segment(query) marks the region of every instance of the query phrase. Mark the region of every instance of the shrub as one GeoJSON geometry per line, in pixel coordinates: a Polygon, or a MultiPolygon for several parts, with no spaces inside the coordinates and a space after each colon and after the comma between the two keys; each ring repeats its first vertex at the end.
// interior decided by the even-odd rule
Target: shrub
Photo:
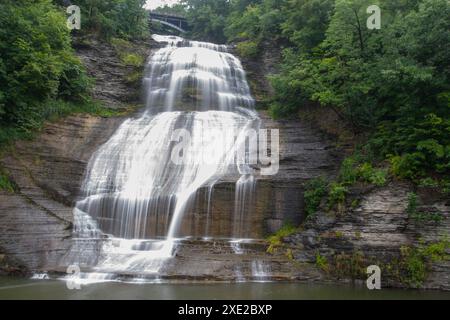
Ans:
{"type": "Polygon", "coordinates": [[[126,54],[122,59],[125,64],[125,65],[130,66],[138,67],[142,66],[144,62],[144,58],[143,57],[136,54],[132,54],[128,53],[130,54],[126,54]]]}
{"type": "Polygon", "coordinates": [[[316,213],[319,207],[322,200],[327,194],[327,183],[324,178],[320,177],[312,180],[307,183],[305,187],[304,197],[305,203],[305,211],[307,217],[312,215],[316,213]]]}
{"type": "Polygon", "coordinates": [[[9,178],[5,171],[0,168],[0,190],[6,191],[7,192],[12,193],[16,190],[15,185],[9,178]]]}
{"type": "Polygon", "coordinates": [[[339,178],[341,182],[345,185],[352,185],[358,181],[363,181],[367,183],[373,184],[380,187],[385,185],[387,181],[388,170],[375,168],[369,162],[365,162],[358,166],[358,162],[355,157],[347,157],[343,162],[341,166],[340,174],[339,178]]]}
{"type": "Polygon", "coordinates": [[[429,212],[419,211],[418,208],[418,196],[414,193],[409,193],[408,196],[408,205],[406,210],[410,219],[419,224],[421,223],[428,222],[434,222],[438,223],[442,221],[443,217],[440,213],[436,212],[429,212]]]}
{"type": "Polygon", "coordinates": [[[320,269],[325,272],[329,272],[329,266],[328,259],[320,254],[318,251],[316,254],[316,266],[320,269]]]}
{"type": "Polygon", "coordinates": [[[416,248],[408,247],[405,246],[401,248],[401,252],[400,269],[404,272],[401,281],[413,287],[420,287],[426,279],[431,267],[432,263],[449,260],[450,256],[446,251],[450,249],[450,242],[446,239],[426,245],[422,243],[416,248]]]}
{"type": "Polygon", "coordinates": [[[28,134],[41,126],[42,114],[46,112],[44,101],[60,98],[68,100],[83,101],[89,94],[90,82],[81,63],[74,53],[71,47],[70,32],[67,27],[65,14],[48,1],[6,1],[0,3],[0,84],[0,122],[2,127],[16,128],[28,134]]]}
{"type": "Polygon", "coordinates": [[[239,42],[237,45],[236,49],[239,55],[240,56],[246,58],[254,58],[258,56],[259,52],[259,46],[257,42],[255,41],[245,41],[243,42],[239,42]]]}
{"type": "Polygon", "coordinates": [[[344,202],[345,203],[347,192],[348,194],[348,189],[340,183],[333,182],[330,186],[328,197],[328,209],[330,210],[336,207],[337,206],[338,211],[342,211],[343,207],[344,202]]]}
{"type": "Polygon", "coordinates": [[[356,167],[357,163],[353,157],[349,157],[345,159],[344,159],[343,163],[342,163],[339,176],[339,180],[344,184],[347,185],[351,185],[355,183],[358,179],[359,177],[359,173],[356,167]]]}
{"type": "Polygon", "coordinates": [[[269,243],[269,247],[267,250],[268,253],[274,253],[277,247],[282,245],[282,242],[284,238],[289,236],[293,234],[298,231],[298,227],[297,229],[293,224],[287,223],[278,231],[274,234],[268,237],[267,240],[269,243]]]}
{"type": "Polygon", "coordinates": [[[348,277],[352,279],[365,279],[367,275],[366,274],[366,270],[367,264],[365,260],[364,254],[360,251],[355,251],[350,254],[344,253],[338,254],[334,257],[334,261],[332,271],[334,275],[340,278],[348,277]]]}

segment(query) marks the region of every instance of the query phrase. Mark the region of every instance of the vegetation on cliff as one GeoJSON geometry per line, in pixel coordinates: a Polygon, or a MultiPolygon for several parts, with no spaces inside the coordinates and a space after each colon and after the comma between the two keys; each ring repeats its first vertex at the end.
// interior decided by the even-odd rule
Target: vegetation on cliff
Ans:
{"type": "MultiPolygon", "coordinates": [[[[92,79],[87,76],[84,66],[76,56],[71,44],[71,32],[67,26],[67,14],[62,1],[39,0],[35,1],[25,0],[4,0],[0,6],[0,146],[14,139],[30,137],[36,129],[40,128],[45,120],[80,112],[86,112],[103,116],[113,114],[91,98],[92,79]]],[[[105,38],[118,37],[126,39],[142,38],[148,31],[146,13],[142,7],[144,0],[123,0],[95,1],[81,0],[76,3],[81,7],[82,21],[82,29],[74,32],[82,34],[94,34],[105,38]]],[[[127,63],[137,63],[132,56],[127,56],[127,63]]]]}
{"type": "MultiPolygon", "coordinates": [[[[77,0],[75,4],[80,7],[82,19],[82,27],[79,32],[82,34],[95,34],[106,39],[117,37],[130,40],[133,39],[143,38],[149,33],[148,24],[148,14],[143,8],[147,0],[77,0]]],[[[58,0],[57,3],[63,4],[65,0],[58,0]]]]}
{"type": "MultiPolygon", "coordinates": [[[[270,113],[276,118],[293,116],[306,105],[316,104],[317,108],[328,107],[349,123],[354,133],[367,137],[359,151],[362,161],[356,166],[367,166],[366,162],[377,165],[384,162],[384,167],[390,166],[392,176],[421,183],[425,180],[438,184],[444,190],[448,190],[450,178],[450,46],[450,3],[445,0],[374,1],[360,0],[214,0],[188,0],[183,2],[194,31],[193,36],[208,40],[237,42],[238,53],[253,59],[264,50],[263,43],[275,43],[283,52],[283,61],[279,67],[280,73],[269,76],[276,93],[269,101],[270,113]],[[366,10],[372,5],[378,5],[381,11],[381,29],[370,29],[366,26],[369,15],[366,10]]],[[[375,184],[381,183],[382,176],[378,175],[375,184]]]]}

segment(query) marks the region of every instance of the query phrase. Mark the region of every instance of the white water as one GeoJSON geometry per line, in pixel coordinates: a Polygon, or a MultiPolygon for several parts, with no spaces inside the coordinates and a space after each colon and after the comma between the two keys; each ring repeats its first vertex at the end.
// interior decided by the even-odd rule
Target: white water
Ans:
{"type": "MultiPolygon", "coordinates": [[[[229,238],[245,236],[245,229],[242,222],[246,202],[252,194],[255,181],[253,170],[245,164],[245,159],[235,159],[235,155],[245,143],[247,131],[259,128],[259,120],[253,108],[254,103],[240,61],[228,52],[226,46],[200,42],[189,42],[177,37],[153,36],[156,41],[168,44],[151,56],[144,84],[147,94],[147,106],[140,116],[125,121],[111,138],[91,158],[83,187],[84,198],[78,202],[74,211],[76,240],[69,256],[71,261],[92,268],[92,282],[98,282],[102,274],[121,273],[158,274],[165,261],[172,256],[183,217],[198,190],[203,187],[208,187],[208,215],[210,214],[211,198],[214,183],[225,177],[235,177],[237,183],[234,225],[234,233],[229,238]],[[172,163],[171,157],[179,140],[173,134],[180,128],[190,133],[191,141],[183,150],[184,161],[182,165],[172,163]]],[[[210,226],[206,224],[204,237],[208,236],[210,226]]],[[[89,275],[83,275],[83,283],[89,282],[89,275]]]]}

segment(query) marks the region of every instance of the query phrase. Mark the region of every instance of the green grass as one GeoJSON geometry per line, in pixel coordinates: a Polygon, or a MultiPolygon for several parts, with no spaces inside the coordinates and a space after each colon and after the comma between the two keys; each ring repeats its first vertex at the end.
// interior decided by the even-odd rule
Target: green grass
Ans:
{"type": "Polygon", "coordinates": [[[450,241],[444,239],[440,241],[428,244],[421,243],[418,247],[414,248],[405,246],[401,248],[401,258],[399,267],[402,271],[401,281],[406,284],[412,287],[420,287],[426,279],[430,271],[432,263],[449,260],[450,256],[447,252],[450,248],[450,241]]]}
{"type": "Polygon", "coordinates": [[[128,53],[126,54],[124,54],[121,58],[124,64],[128,66],[139,67],[143,65],[145,61],[145,59],[141,56],[136,54],[128,53]]]}
{"type": "Polygon", "coordinates": [[[297,232],[298,228],[293,225],[289,223],[287,223],[278,231],[274,234],[268,237],[267,240],[269,244],[269,247],[267,251],[269,253],[274,253],[277,247],[281,246],[283,243],[283,239],[297,232]]]}
{"type": "Polygon", "coordinates": [[[323,256],[318,252],[316,254],[316,261],[315,263],[317,267],[323,271],[328,272],[329,270],[329,264],[327,258],[323,256]]]}
{"type": "Polygon", "coordinates": [[[145,62],[146,57],[135,53],[134,51],[133,44],[130,42],[123,39],[114,38],[110,41],[112,46],[113,46],[121,61],[124,65],[139,68],[143,66],[145,62]]]}
{"type": "Polygon", "coordinates": [[[11,181],[9,177],[6,173],[4,169],[0,168],[0,190],[2,190],[11,193],[15,192],[15,184],[11,181]]]}

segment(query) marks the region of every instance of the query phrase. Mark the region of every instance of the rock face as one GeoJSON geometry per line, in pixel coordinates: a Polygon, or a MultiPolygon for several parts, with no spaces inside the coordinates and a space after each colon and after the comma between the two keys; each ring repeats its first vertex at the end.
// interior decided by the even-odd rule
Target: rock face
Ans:
{"type": "MultiPolygon", "coordinates": [[[[34,141],[18,141],[13,150],[0,158],[0,164],[9,174],[11,180],[16,184],[18,191],[12,194],[0,190],[0,273],[20,273],[54,267],[71,244],[73,209],[73,205],[76,200],[87,164],[92,154],[109,138],[124,119],[118,118],[101,118],[84,115],[76,115],[54,123],[48,123],[39,135],[34,141]]],[[[78,45],[77,53],[85,64],[90,75],[95,78],[94,96],[102,101],[106,107],[114,108],[122,107],[125,102],[135,101],[140,91],[139,85],[132,88],[126,86],[127,69],[121,65],[116,53],[110,45],[93,41],[88,45],[78,45]],[[105,92],[106,96],[101,96],[101,92],[105,92]],[[124,92],[125,98],[121,97],[124,92]]],[[[147,45],[144,50],[150,50],[147,45]]]]}
{"type": "MultiPolygon", "coordinates": [[[[272,254],[266,253],[267,244],[263,241],[234,244],[224,240],[195,240],[204,235],[206,226],[210,226],[206,233],[218,239],[230,235],[234,216],[235,183],[224,181],[214,186],[210,211],[207,205],[208,190],[201,190],[195,203],[182,224],[182,232],[193,237],[178,246],[176,256],[168,262],[163,271],[163,277],[168,279],[223,280],[260,280],[341,281],[371,264],[379,264],[386,267],[400,257],[400,248],[418,246],[420,238],[430,242],[438,241],[450,232],[449,201],[436,196],[433,192],[418,191],[423,209],[440,212],[444,219],[439,223],[428,223],[419,226],[409,219],[406,210],[411,185],[395,182],[383,188],[366,190],[356,189],[354,196],[360,200],[359,205],[338,214],[321,212],[304,224],[303,230],[285,239],[285,244],[272,254]],[[318,253],[334,267],[341,265],[340,274],[323,272],[315,267],[318,253]]],[[[91,156],[114,132],[123,120],[122,118],[100,118],[80,114],[48,125],[35,140],[18,142],[13,150],[0,160],[19,190],[15,193],[0,192],[0,272],[20,274],[36,270],[62,270],[59,262],[72,243],[72,209],[77,197],[86,167],[91,156]]],[[[259,239],[276,231],[287,221],[299,224],[304,220],[304,186],[307,181],[318,176],[335,177],[341,158],[341,151],[310,122],[303,120],[273,121],[262,111],[263,128],[280,129],[281,151],[280,171],[278,175],[259,180],[256,185],[256,196],[246,217],[245,225],[250,226],[247,236],[259,239]]],[[[125,69],[116,68],[117,57],[103,65],[103,55],[110,57],[114,52],[99,47],[79,49],[92,75],[97,75],[96,95],[114,107],[122,105],[125,88],[121,79],[125,76],[125,69]]],[[[432,263],[424,288],[450,289],[450,261],[432,263]]],[[[396,277],[383,271],[383,286],[404,286],[396,277]]]]}
{"type": "MultiPolygon", "coordinates": [[[[402,287],[406,285],[399,275],[394,274],[401,262],[401,248],[411,248],[420,246],[422,241],[426,243],[433,243],[442,241],[449,233],[450,223],[448,218],[450,210],[448,201],[443,200],[433,203],[433,211],[441,214],[443,219],[440,223],[430,222],[419,224],[409,218],[407,211],[408,201],[408,193],[412,190],[410,185],[402,183],[393,183],[386,187],[373,190],[360,198],[361,204],[356,209],[349,209],[339,214],[320,212],[304,226],[304,230],[284,240],[294,248],[294,257],[301,262],[315,263],[317,254],[327,259],[330,264],[331,271],[330,278],[344,279],[349,278],[348,269],[353,268],[355,278],[362,276],[369,265],[377,265],[381,267],[383,273],[382,282],[383,287],[402,287]]],[[[428,276],[423,284],[422,288],[450,290],[449,272],[450,262],[445,260],[431,264],[428,276]]],[[[426,208],[419,206],[418,211],[426,208]]]]}
{"type": "MultiPolygon", "coordinates": [[[[418,210],[439,213],[442,217],[441,223],[429,222],[420,225],[410,219],[407,212],[408,202],[408,193],[415,191],[413,186],[404,183],[394,182],[384,188],[368,189],[364,186],[355,186],[352,196],[360,204],[353,210],[349,204],[344,212],[340,214],[321,212],[304,224],[300,232],[285,239],[284,251],[288,247],[292,252],[295,260],[303,264],[316,264],[318,255],[326,259],[333,271],[322,272],[322,275],[332,281],[345,281],[352,278],[367,279],[366,268],[372,264],[381,265],[383,274],[382,281],[384,286],[404,287],[408,285],[401,279],[403,275],[395,274],[402,261],[401,248],[416,248],[427,244],[440,242],[449,236],[449,226],[450,202],[448,198],[440,196],[437,190],[417,190],[421,205],[418,210]]],[[[353,149],[356,141],[348,131],[345,124],[337,118],[336,114],[326,109],[311,105],[303,107],[298,125],[292,127],[293,133],[286,129],[286,135],[290,137],[289,150],[284,150],[284,156],[292,154],[294,158],[304,157],[304,162],[292,161],[291,166],[285,157],[284,172],[280,177],[291,188],[299,181],[321,175],[326,171],[331,178],[337,172],[339,157],[333,156],[338,152],[342,157],[353,149]],[[335,136],[339,135],[337,142],[340,146],[338,150],[331,148],[326,152],[320,153],[316,138],[323,142],[320,132],[335,136]],[[294,141],[311,143],[309,149],[305,143],[291,143],[294,141]],[[297,133],[306,130],[301,134],[297,133]]],[[[267,75],[276,72],[276,65],[280,60],[279,50],[270,44],[265,44],[263,52],[256,61],[242,60],[252,84],[256,89],[256,96],[263,99],[273,94],[273,89],[267,79],[267,75]]],[[[422,288],[450,290],[450,262],[445,260],[434,262],[427,266],[429,270],[422,288]]],[[[284,204],[289,203],[289,199],[297,197],[303,200],[303,191],[300,186],[297,193],[289,193],[286,188],[277,195],[272,193],[267,199],[272,202],[282,196],[284,204]]],[[[281,227],[280,221],[268,219],[274,222],[274,227],[281,227]]],[[[293,123],[291,119],[285,123],[293,123]]]]}
{"type": "MultiPolygon", "coordinates": [[[[2,192],[0,196],[0,245],[3,254],[15,258],[28,269],[52,269],[58,265],[58,259],[64,254],[71,242],[72,209],[82,182],[86,166],[93,152],[111,136],[124,119],[118,118],[98,118],[90,116],[72,116],[62,121],[47,124],[44,130],[36,140],[17,143],[14,152],[2,158],[2,166],[8,170],[13,181],[17,184],[19,191],[13,194],[2,192]]],[[[281,153],[280,174],[258,182],[254,207],[248,216],[246,225],[250,227],[248,236],[254,238],[262,238],[267,234],[275,231],[287,221],[298,222],[302,221],[303,203],[303,183],[312,177],[332,173],[338,162],[331,151],[332,147],[312,129],[297,121],[277,123],[270,120],[262,114],[267,128],[280,128],[281,140],[281,153]]],[[[216,185],[213,194],[209,235],[216,237],[230,236],[234,217],[235,184],[225,182],[216,185]]],[[[197,204],[190,213],[186,215],[183,227],[185,234],[193,237],[205,234],[204,229],[207,224],[207,215],[206,201],[201,200],[206,194],[199,192],[197,204]]]]}
{"type": "MultiPolygon", "coordinates": [[[[18,191],[13,194],[0,192],[0,263],[4,271],[9,272],[32,270],[47,270],[58,269],[58,263],[71,244],[73,207],[78,195],[87,164],[91,156],[114,132],[124,119],[118,118],[98,118],[79,114],[55,123],[49,123],[35,140],[18,142],[13,151],[2,158],[1,163],[17,186],[18,191]]],[[[274,232],[287,221],[299,223],[302,219],[303,197],[303,186],[305,181],[313,177],[332,174],[338,162],[332,151],[332,145],[313,128],[299,121],[275,122],[262,112],[263,128],[280,129],[281,150],[280,174],[257,182],[255,192],[257,196],[249,207],[245,223],[248,228],[246,235],[252,238],[263,238],[266,234],[274,232]]],[[[114,48],[93,39],[76,39],[77,53],[85,64],[90,75],[95,78],[94,96],[110,108],[119,108],[136,100],[139,95],[137,88],[130,88],[125,80],[130,70],[122,64],[114,48]]],[[[206,233],[216,238],[227,237],[233,234],[235,184],[224,181],[216,185],[212,194],[210,212],[204,197],[206,192],[200,191],[195,203],[182,224],[182,233],[193,237],[205,235],[205,225],[211,226],[206,233]]],[[[180,257],[184,254],[188,256],[192,250],[198,252],[203,247],[206,258],[211,244],[190,243],[180,246],[180,257]]],[[[168,274],[176,278],[176,264],[184,276],[189,268],[185,258],[171,263],[168,274]],[[180,264],[186,264],[183,270],[180,264]]],[[[214,258],[224,263],[224,270],[228,270],[233,263],[225,263],[231,255],[225,254],[214,258]]],[[[264,260],[265,246],[261,243],[258,247],[260,259],[264,260]]],[[[242,272],[251,277],[250,267],[244,263],[242,272]]]]}
{"type": "MultiPolygon", "coordinates": [[[[125,65],[121,60],[116,49],[111,44],[100,41],[95,38],[86,38],[84,39],[76,38],[74,42],[74,46],[78,55],[86,67],[89,75],[95,79],[95,85],[93,89],[93,97],[99,101],[103,102],[106,107],[113,109],[122,108],[131,105],[138,104],[141,100],[141,92],[140,87],[132,84],[131,88],[128,78],[134,71],[135,67],[125,65]]],[[[127,50],[133,50],[133,53],[145,57],[149,56],[153,47],[158,44],[150,40],[146,43],[140,42],[129,43],[130,48],[127,50]]]]}
{"type": "Polygon", "coordinates": [[[105,119],[88,116],[72,116],[62,121],[47,124],[41,135],[34,141],[24,141],[16,143],[15,150],[1,159],[1,165],[9,172],[11,179],[18,186],[18,191],[14,193],[0,192],[0,247],[1,253],[17,261],[19,265],[29,270],[34,270],[56,265],[60,256],[64,254],[70,244],[72,229],[72,208],[78,194],[87,162],[94,151],[109,138],[122,120],[118,118],[105,119]]]}
{"type": "MultiPolygon", "coordinates": [[[[325,137],[316,129],[306,122],[301,120],[275,121],[269,118],[265,112],[260,112],[263,128],[280,130],[280,168],[278,174],[271,176],[260,177],[255,186],[254,197],[248,199],[242,223],[245,229],[243,234],[235,236],[246,238],[261,239],[279,230],[284,224],[289,222],[298,225],[304,220],[304,201],[303,196],[305,183],[311,179],[321,176],[330,178],[334,177],[340,162],[340,157],[332,142],[325,137]]],[[[182,236],[204,236],[206,227],[208,225],[207,236],[220,238],[233,236],[233,224],[236,218],[235,212],[236,182],[221,182],[215,185],[211,193],[208,188],[200,191],[193,207],[185,216],[182,226],[182,236]],[[207,200],[211,195],[210,208],[207,200]]]]}

